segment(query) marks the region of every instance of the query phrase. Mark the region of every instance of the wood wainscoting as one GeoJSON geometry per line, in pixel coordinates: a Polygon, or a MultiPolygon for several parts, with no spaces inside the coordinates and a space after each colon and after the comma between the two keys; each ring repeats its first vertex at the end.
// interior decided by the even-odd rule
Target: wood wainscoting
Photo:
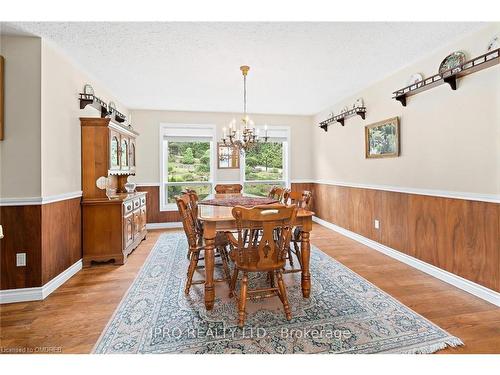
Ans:
{"type": "Polygon", "coordinates": [[[27,205],[25,206],[4,206],[0,207],[0,218],[4,234],[4,238],[0,240],[0,254],[1,260],[0,267],[1,271],[0,290],[23,288],[38,287],[42,285],[41,253],[42,243],[42,227],[41,223],[42,219],[42,210],[41,205],[27,205]],[[16,253],[21,252],[26,253],[27,265],[24,267],[16,267],[16,253]]]}
{"type": "Polygon", "coordinates": [[[42,205],[42,286],[82,258],[82,227],[80,197],[42,205]]]}
{"type": "Polygon", "coordinates": [[[12,206],[0,206],[0,216],[5,238],[0,240],[1,252],[1,271],[0,290],[41,287],[82,258],[81,243],[81,216],[80,197],[45,204],[12,206]],[[26,252],[26,267],[16,267],[16,253],[26,252]]]}
{"type": "Polygon", "coordinates": [[[160,205],[159,186],[138,186],[136,190],[141,191],[147,192],[147,200],[146,204],[147,210],[147,223],[159,223],[180,222],[181,220],[180,216],[177,210],[173,211],[160,211],[160,205]]]}
{"type": "Polygon", "coordinates": [[[294,183],[291,190],[312,190],[313,196],[312,205],[317,217],[401,252],[493,290],[500,291],[500,204],[460,199],[456,199],[362,188],[358,188],[318,183],[294,183]],[[380,228],[375,230],[374,219],[380,220],[380,228]]]}

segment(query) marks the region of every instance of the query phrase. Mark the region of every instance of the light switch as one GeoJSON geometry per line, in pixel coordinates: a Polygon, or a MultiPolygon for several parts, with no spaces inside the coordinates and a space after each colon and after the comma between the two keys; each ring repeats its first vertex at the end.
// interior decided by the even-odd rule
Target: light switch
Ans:
{"type": "Polygon", "coordinates": [[[16,256],[16,265],[17,267],[21,267],[26,266],[26,253],[17,253],[16,256]]]}
{"type": "Polygon", "coordinates": [[[380,223],[378,219],[375,219],[374,221],[374,225],[375,229],[379,229],[380,227],[380,223]]]}

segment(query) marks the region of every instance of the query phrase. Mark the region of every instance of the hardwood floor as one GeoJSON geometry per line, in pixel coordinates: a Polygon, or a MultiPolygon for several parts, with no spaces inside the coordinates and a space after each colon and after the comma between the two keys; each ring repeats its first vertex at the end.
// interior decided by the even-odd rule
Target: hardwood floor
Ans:
{"type": "MultiPolygon", "coordinates": [[[[46,299],[42,301],[0,305],[0,354],[3,348],[26,348],[67,353],[89,353],[125,293],[137,274],[159,235],[165,231],[149,231],[147,238],[132,254],[124,266],[103,265],[82,270],[46,299]]],[[[464,341],[465,347],[443,350],[438,353],[500,353],[500,308],[445,283],[319,225],[314,224],[311,234],[311,243],[319,248],[417,312],[464,341]]]]}

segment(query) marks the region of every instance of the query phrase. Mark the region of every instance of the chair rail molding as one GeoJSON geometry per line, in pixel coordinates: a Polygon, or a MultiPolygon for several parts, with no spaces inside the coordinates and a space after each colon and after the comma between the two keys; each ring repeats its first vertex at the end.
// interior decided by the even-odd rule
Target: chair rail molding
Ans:
{"type": "Polygon", "coordinates": [[[0,198],[0,206],[14,206],[37,205],[42,205],[70,199],[77,198],[82,196],[82,191],[76,191],[54,195],[46,196],[34,197],[4,198],[0,198]]]}
{"type": "Polygon", "coordinates": [[[439,279],[447,283],[467,292],[487,301],[497,306],[500,306],[500,293],[473,282],[415,258],[353,232],[329,222],[314,216],[313,221],[325,227],[352,239],[386,255],[439,279]]]}

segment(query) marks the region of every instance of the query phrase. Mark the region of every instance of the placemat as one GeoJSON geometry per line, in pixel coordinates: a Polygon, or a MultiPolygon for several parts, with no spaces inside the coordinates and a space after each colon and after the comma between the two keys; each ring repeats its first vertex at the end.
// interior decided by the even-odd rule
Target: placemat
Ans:
{"type": "Polygon", "coordinates": [[[265,205],[274,203],[278,203],[279,201],[275,199],[264,197],[230,197],[226,198],[221,198],[209,199],[198,202],[200,204],[218,206],[225,206],[230,207],[239,206],[248,207],[252,207],[260,205],[265,205]]]}

